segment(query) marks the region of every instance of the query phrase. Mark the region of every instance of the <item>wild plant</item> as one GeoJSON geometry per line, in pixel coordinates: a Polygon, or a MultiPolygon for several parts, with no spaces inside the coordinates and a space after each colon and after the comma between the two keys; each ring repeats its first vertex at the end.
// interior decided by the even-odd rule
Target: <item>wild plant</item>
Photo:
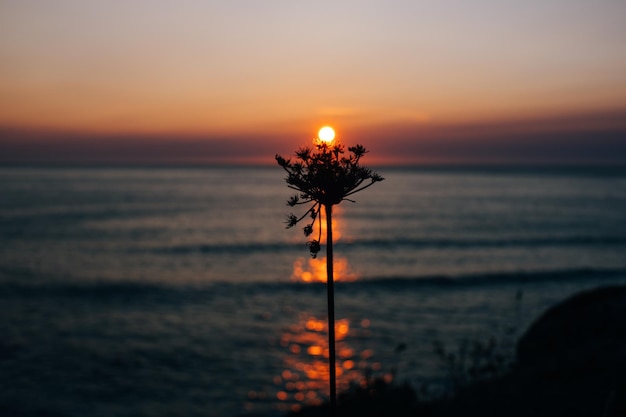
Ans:
{"type": "Polygon", "coordinates": [[[339,143],[331,144],[318,140],[314,148],[302,147],[295,152],[295,162],[276,155],[276,161],[287,173],[285,180],[289,188],[297,191],[287,202],[287,206],[311,205],[300,217],[292,213],[287,217],[287,228],[292,228],[305,219],[309,219],[303,229],[305,237],[312,236],[317,221],[318,227],[318,238],[308,241],[308,248],[314,259],[320,251],[322,236],[322,206],[326,216],[326,254],[327,276],[328,317],[330,393],[331,416],[336,416],[336,386],[334,312],[333,242],[332,227],[332,207],[344,201],[354,202],[350,197],[356,193],[365,189],[385,179],[369,169],[360,165],[361,158],[368,152],[361,144],[348,148],[348,154],[345,153],[345,147],[339,143]]]}

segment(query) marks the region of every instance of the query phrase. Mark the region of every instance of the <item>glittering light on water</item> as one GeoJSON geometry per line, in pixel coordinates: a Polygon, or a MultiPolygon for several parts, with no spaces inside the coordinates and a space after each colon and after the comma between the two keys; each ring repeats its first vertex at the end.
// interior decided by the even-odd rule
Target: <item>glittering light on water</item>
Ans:
{"type": "MultiPolygon", "coordinates": [[[[296,411],[307,405],[319,405],[328,397],[328,387],[329,375],[328,358],[329,354],[326,321],[301,312],[298,322],[292,325],[282,334],[278,343],[285,351],[285,368],[280,374],[273,377],[272,381],[275,387],[276,393],[269,395],[277,400],[276,408],[282,411],[296,411]]],[[[353,323],[348,318],[337,319],[335,324],[337,359],[336,371],[338,391],[347,390],[351,384],[363,385],[370,372],[381,368],[380,364],[374,361],[374,351],[370,349],[359,350],[350,345],[350,337],[364,338],[368,335],[369,319],[364,318],[353,323]]],[[[249,396],[249,400],[254,401],[258,396],[249,396]]]]}

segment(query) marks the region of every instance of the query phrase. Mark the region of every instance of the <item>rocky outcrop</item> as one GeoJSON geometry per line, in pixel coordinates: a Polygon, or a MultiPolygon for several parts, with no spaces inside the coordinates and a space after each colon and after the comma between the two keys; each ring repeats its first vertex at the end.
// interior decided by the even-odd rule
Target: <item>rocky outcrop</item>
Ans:
{"type": "Polygon", "coordinates": [[[552,417],[556,416],[579,417],[626,417],[626,286],[614,286],[595,289],[579,293],[550,308],[533,323],[518,342],[517,351],[518,356],[514,369],[500,378],[472,386],[449,400],[440,402],[433,407],[431,416],[446,417],[458,415],[489,417],[505,416],[510,417],[552,417]]]}
{"type": "Polygon", "coordinates": [[[551,308],[535,321],[518,342],[517,353],[518,364],[520,369],[545,373],[555,372],[560,373],[567,371],[576,373],[606,369],[611,370],[621,367],[626,367],[626,286],[613,286],[586,291],[575,295],[551,308]]]}

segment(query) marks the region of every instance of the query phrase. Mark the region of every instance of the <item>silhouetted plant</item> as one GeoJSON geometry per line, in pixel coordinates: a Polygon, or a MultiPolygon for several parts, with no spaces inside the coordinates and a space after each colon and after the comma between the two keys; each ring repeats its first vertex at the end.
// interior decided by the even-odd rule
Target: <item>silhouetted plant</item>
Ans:
{"type": "MultiPolygon", "coordinates": [[[[359,384],[352,383],[348,390],[338,396],[338,409],[342,417],[372,417],[383,416],[404,417],[420,415],[420,405],[423,409],[425,404],[420,404],[417,392],[408,383],[398,384],[383,377],[368,376],[359,384]]],[[[304,407],[300,410],[288,413],[286,417],[327,417],[327,404],[304,407]]]]}
{"type": "Polygon", "coordinates": [[[465,338],[459,345],[456,353],[448,351],[441,342],[434,342],[434,352],[441,362],[441,365],[447,372],[450,393],[453,394],[468,386],[484,380],[494,379],[504,374],[512,368],[512,360],[502,349],[494,338],[490,338],[487,342],[482,342],[477,340],[469,341],[465,338]]]}
{"type": "MultiPolygon", "coordinates": [[[[313,232],[316,219],[321,222],[320,212],[323,206],[328,211],[331,206],[338,204],[343,200],[352,201],[348,197],[384,179],[369,169],[359,165],[360,160],[367,151],[361,144],[348,148],[349,155],[344,157],[344,146],[339,144],[331,146],[325,143],[318,143],[316,153],[312,148],[305,147],[296,151],[297,160],[292,162],[276,154],[277,163],[288,173],[286,180],[289,188],[299,191],[286,202],[291,207],[304,204],[312,204],[304,214],[299,217],[292,213],[287,218],[287,228],[293,227],[308,216],[312,220],[304,226],[303,230],[306,237],[310,236],[313,232]]],[[[320,226],[318,238],[308,242],[311,255],[315,258],[320,250],[321,232],[320,226]]]]}
{"type": "Polygon", "coordinates": [[[447,373],[448,394],[453,394],[466,387],[487,380],[494,379],[510,371],[513,366],[516,342],[514,338],[517,332],[518,324],[521,320],[523,291],[519,290],[515,293],[513,301],[514,309],[512,316],[512,320],[507,323],[498,339],[491,337],[486,341],[462,339],[455,352],[448,350],[439,340],[433,343],[434,353],[438,358],[442,367],[447,373]]]}
{"type": "Polygon", "coordinates": [[[286,202],[290,207],[311,204],[301,217],[291,213],[287,219],[287,228],[292,228],[306,218],[310,219],[302,230],[307,238],[313,234],[316,220],[320,226],[317,238],[308,242],[308,248],[314,259],[321,249],[322,230],[321,225],[321,207],[325,209],[327,227],[326,231],[328,311],[329,355],[330,387],[330,404],[332,416],[336,415],[336,384],[334,318],[334,293],[332,233],[332,206],[340,203],[345,200],[355,202],[348,197],[384,179],[369,169],[359,165],[361,158],[368,152],[361,144],[349,148],[346,156],[344,146],[336,142],[333,146],[319,140],[315,148],[305,147],[297,149],[295,162],[276,154],[276,161],[288,173],[286,180],[288,187],[298,192],[286,202]]]}

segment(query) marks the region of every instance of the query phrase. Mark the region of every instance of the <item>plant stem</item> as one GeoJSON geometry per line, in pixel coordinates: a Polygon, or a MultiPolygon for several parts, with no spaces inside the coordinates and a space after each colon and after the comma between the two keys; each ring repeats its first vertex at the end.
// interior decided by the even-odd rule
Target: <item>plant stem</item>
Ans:
{"type": "Polygon", "coordinates": [[[329,348],[329,366],[330,388],[330,405],[331,417],[336,417],[336,383],[335,332],[334,294],[333,258],[332,216],[332,204],[325,205],[327,228],[327,284],[328,306],[328,326],[329,348]]]}

